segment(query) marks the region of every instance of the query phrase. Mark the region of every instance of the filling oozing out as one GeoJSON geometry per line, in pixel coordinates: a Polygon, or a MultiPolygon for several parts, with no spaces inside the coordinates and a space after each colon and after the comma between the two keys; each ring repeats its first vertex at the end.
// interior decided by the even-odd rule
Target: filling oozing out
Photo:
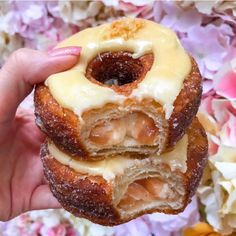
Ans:
{"type": "Polygon", "coordinates": [[[93,128],[92,129],[89,136],[90,141],[96,145],[102,146],[106,146],[117,145],[123,142],[127,136],[135,140],[138,144],[145,145],[152,145],[158,132],[158,129],[154,122],[152,118],[141,112],[136,111],[136,112],[129,113],[123,117],[118,119],[113,119],[106,122],[98,125],[93,128]]]}
{"type": "Polygon", "coordinates": [[[141,206],[144,204],[147,204],[154,201],[163,200],[173,200],[174,193],[173,192],[168,185],[169,184],[165,182],[156,177],[151,177],[153,178],[148,178],[137,180],[130,184],[126,192],[120,201],[118,205],[119,208],[123,210],[130,210],[134,207],[141,206]]]}

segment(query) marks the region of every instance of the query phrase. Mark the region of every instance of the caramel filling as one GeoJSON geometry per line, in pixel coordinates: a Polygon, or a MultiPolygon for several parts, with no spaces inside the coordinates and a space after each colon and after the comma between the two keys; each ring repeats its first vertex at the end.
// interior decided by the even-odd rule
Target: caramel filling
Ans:
{"type": "Polygon", "coordinates": [[[163,181],[156,177],[154,178],[149,178],[137,180],[135,181],[129,185],[127,190],[120,202],[119,201],[118,207],[124,210],[129,210],[138,205],[138,206],[147,203],[158,200],[171,200],[173,197],[173,192],[169,187],[167,183],[163,181]]]}
{"type": "Polygon", "coordinates": [[[152,145],[158,132],[158,129],[155,124],[152,118],[141,112],[132,112],[121,118],[111,120],[99,125],[95,126],[91,131],[89,137],[90,141],[94,143],[95,145],[104,146],[118,145],[124,141],[126,137],[133,138],[138,144],[147,145],[152,145]]]}

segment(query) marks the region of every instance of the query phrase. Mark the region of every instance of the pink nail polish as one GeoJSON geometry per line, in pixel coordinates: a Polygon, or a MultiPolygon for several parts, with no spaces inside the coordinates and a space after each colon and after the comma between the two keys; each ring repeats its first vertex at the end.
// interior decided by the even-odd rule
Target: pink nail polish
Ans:
{"type": "Polygon", "coordinates": [[[48,53],[49,56],[64,56],[68,55],[79,56],[81,51],[81,47],[75,46],[67,46],[69,47],[58,48],[50,50],[48,53]]]}

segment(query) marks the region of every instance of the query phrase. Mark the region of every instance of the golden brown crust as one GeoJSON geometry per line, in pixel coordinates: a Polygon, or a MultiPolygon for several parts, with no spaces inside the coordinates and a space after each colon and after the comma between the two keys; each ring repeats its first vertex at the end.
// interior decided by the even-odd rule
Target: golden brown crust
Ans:
{"type": "MultiPolygon", "coordinates": [[[[49,154],[46,143],[41,150],[41,157],[43,162],[45,175],[49,183],[51,189],[55,197],[57,198],[64,208],[76,216],[86,218],[96,223],[109,226],[116,225],[129,221],[143,214],[157,212],[159,209],[153,209],[146,211],[141,211],[129,218],[122,219],[112,203],[112,185],[100,176],[89,176],[78,173],[66,166],[61,164],[49,154]]],[[[182,212],[191,200],[191,198],[195,192],[203,172],[207,159],[207,151],[208,147],[206,135],[204,130],[196,118],[195,118],[189,129],[187,130],[189,143],[188,142],[187,161],[187,172],[181,175],[185,186],[185,198],[182,207],[176,210],[170,208],[161,212],[172,214],[176,214],[182,212]]],[[[163,164],[163,168],[168,168],[168,167],[163,164]]]]}
{"type": "MultiPolygon", "coordinates": [[[[92,156],[83,144],[80,135],[80,122],[78,117],[71,111],[60,106],[51,94],[48,88],[45,85],[41,84],[35,88],[35,108],[36,122],[40,129],[62,150],[69,153],[69,154],[78,158],[86,160],[90,159],[91,160],[95,158],[92,156]]],[[[185,131],[190,124],[193,118],[196,114],[200,103],[202,88],[201,84],[202,80],[197,66],[193,58],[192,61],[192,70],[185,80],[183,87],[180,93],[177,97],[174,103],[174,110],[169,120],[167,129],[168,135],[166,149],[173,147],[178,140],[184,135],[185,131]]],[[[154,104],[157,108],[157,112],[163,116],[164,113],[159,104],[153,100],[150,99],[144,102],[145,106],[148,107],[154,104]]],[[[118,105],[113,104],[107,104],[103,109],[113,106],[115,110],[118,105]]],[[[83,118],[97,110],[95,109],[89,111],[83,115],[83,118]]],[[[135,103],[134,99],[131,103],[135,103]]]]}
{"type": "Polygon", "coordinates": [[[48,87],[42,84],[36,87],[35,92],[35,109],[36,123],[39,128],[62,150],[69,153],[73,156],[81,156],[81,158],[85,157],[88,155],[80,140],[78,129],[79,125],[79,121],[77,116],[71,111],[67,109],[61,107],[52,96],[49,91],[48,87]]]}
{"type": "Polygon", "coordinates": [[[203,127],[200,123],[197,118],[194,118],[194,119],[191,124],[187,131],[188,135],[188,146],[187,157],[188,155],[187,164],[187,173],[186,171],[187,179],[186,186],[189,191],[189,197],[193,196],[198,186],[200,180],[202,176],[204,167],[206,166],[208,154],[208,142],[207,137],[205,131],[203,127]]]}
{"type": "Polygon", "coordinates": [[[190,125],[198,110],[201,101],[202,87],[202,81],[200,73],[197,65],[194,59],[192,57],[192,70],[191,72],[184,81],[182,90],[177,97],[173,105],[174,109],[172,114],[169,120],[169,138],[167,147],[173,147],[177,141],[185,134],[186,128],[190,125]]]}

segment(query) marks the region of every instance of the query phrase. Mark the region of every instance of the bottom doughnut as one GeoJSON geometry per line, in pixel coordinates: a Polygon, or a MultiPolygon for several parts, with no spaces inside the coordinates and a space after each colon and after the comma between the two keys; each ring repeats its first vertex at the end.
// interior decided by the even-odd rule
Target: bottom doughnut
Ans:
{"type": "Polygon", "coordinates": [[[49,183],[52,192],[64,208],[76,216],[86,218],[98,224],[110,226],[121,224],[147,213],[160,212],[171,214],[176,214],[182,212],[190,201],[195,192],[201,178],[207,159],[207,150],[208,145],[206,135],[204,130],[196,118],[193,121],[185,136],[180,140],[172,151],[163,154],[159,156],[152,155],[144,159],[136,159],[119,156],[100,161],[91,162],[80,161],[74,160],[66,154],[59,150],[49,141],[42,146],[41,153],[41,158],[43,162],[45,175],[49,183]]]}

